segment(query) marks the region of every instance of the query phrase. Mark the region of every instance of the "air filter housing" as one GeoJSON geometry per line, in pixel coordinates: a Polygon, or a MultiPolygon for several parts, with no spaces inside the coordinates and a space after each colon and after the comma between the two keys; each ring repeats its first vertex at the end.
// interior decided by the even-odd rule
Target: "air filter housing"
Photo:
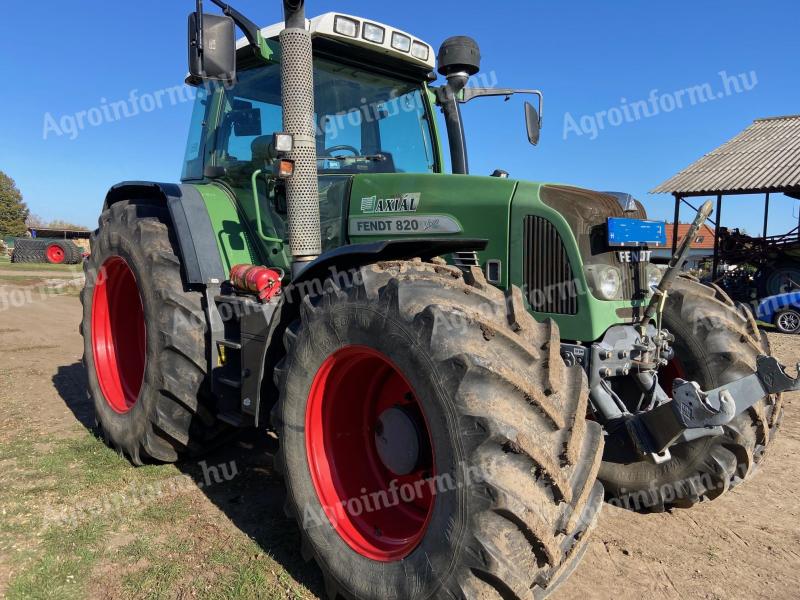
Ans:
{"type": "Polygon", "coordinates": [[[480,66],[481,56],[479,46],[475,40],[466,36],[457,36],[446,39],[440,48],[438,55],[438,70],[441,75],[448,77],[453,74],[466,72],[470,76],[477,74],[480,70],[480,66]]]}

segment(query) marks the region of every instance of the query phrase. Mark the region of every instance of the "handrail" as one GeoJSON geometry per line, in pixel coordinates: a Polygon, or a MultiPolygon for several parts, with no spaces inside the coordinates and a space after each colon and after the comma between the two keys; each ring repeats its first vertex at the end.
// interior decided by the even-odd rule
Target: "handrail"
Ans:
{"type": "Polygon", "coordinates": [[[257,178],[263,171],[260,168],[251,175],[251,182],[254,206],[255,207],[256,225],[257,232],[260,238],[266,242],[277,243],[283,245],[287,242],[282,239],[268,236],[264,234],[263,230],[257,184],[257,178]]]}

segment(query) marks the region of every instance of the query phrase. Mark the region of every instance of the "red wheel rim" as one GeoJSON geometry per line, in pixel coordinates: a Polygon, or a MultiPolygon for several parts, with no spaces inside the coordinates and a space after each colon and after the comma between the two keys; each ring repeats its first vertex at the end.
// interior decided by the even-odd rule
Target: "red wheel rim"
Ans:
{"type": "MultiPolygon", "coordinates": [[[[339,535],[354,551],[367,558],[383,562],[397,561],[410,554],[423,538],[432,514],[435,492],[434,457],[429,429],[420,403],[410,384],[397,367],[382,353],[363,346],[348,346],[332,354],[321,366],[312,383],[306,414],[306,448],[312,480],[324,512],[339,535]],[[405,473],[398,474],[387,467],[387,454],[380,451],[377,440],[391,435],[382,429],[389,413],[406,415],[413,425],[417,440],[412,445],[418,450],[405,473]]],[[[392,433],[403,448],[406,440],[396,430],[392,433]]]]}
{"type": "Polygon", "coordinates": [[[111,257],[104,262],[95,285],[92,306],[92,346],[96,373],[101,390],[108,404],[118,413],[127,413],[137,401],[143,380],[145,365],[146,339],[144,313],[141,298],[135,276],[125,260],[120,257],[111,257]]]}
{"type": "Polygon", "coordinates": [[[670,360],[670,362],[659,371],[659,383],[662,388],[671,399],[672,396],[673,383],[677,379],[688,380],[688,373],[682,361],[676,356],[670,360]]]}
{"type": "Polygon", "coordinates": [[[64,262],[65,258],[65,254],[63,248],[56,244],[52,244],[47,247],[46,252],[46,257],[49,263],[60,264],[64,262]]]}

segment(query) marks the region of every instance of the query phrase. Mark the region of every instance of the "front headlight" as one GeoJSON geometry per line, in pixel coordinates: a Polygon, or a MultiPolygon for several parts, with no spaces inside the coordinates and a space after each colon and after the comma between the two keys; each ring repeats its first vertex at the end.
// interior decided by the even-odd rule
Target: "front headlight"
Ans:
{"type": "Polygon", "coordinates": [[[648,291],[653,291],[660,283],[663,276],[663,271],[658,266],[654,265],[648,265],[646,273],[647,279],[647,285],[648,291]]]}
{"type": "Polygon", "coordinates": [[[620,270],[614,267],[601,265],[591,265],[586,267],[586,272],[590,285],[597,296],[605,300],[614,300],[619,299],[622,286],[622,278],[620,270]]]}

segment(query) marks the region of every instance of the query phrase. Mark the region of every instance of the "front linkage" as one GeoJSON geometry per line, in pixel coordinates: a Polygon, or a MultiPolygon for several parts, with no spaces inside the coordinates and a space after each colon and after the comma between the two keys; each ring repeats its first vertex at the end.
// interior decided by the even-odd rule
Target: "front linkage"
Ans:
{"type": "MultiPolygon", "coordinates": [[[[709,391],[703,391],[697,383],[680,379],[674,381],[671,400],[662,404],[650,411],[639,414],[626,422],[627,429],[638,451],[644,455],[663,455],[671,445],[684,438],[689,431],[708,431],[709,435],[722,434],[721,426],[725,425],[763,399],[774,394],[800,390],[800,377],[793,378],[787,374],[784,367],[772,356],[760,355],[757,360],[757,371],[751,375],[709,391]]],[[[800,362],[797,367],[800,374],[800,362]]]]}
{"type": "Polygon", "coordinates": [[[663,309],[668,295],[680,273],[695,234],[712,212],[712,202],[706,202],[700,210],[683,241],[673,257],[638,326],[617,326],[610,329],[601,340],[587,349],[580,345],[562,344],[562,356],[568,364],[582,364],[587,371],[593,407],[611,430],[623,425],[637,453],[658,463],[670,461],[670,446],[706,437],[724,435],[723,427],[763,399],[776,394],[800,389],[800,379],[791,378],[773,356],[758,355],[756,372],[705,392],[696,382],[674,378],[671,398],[659,383],[658,371],[674,358],[674,336],[661,326],[663,309]],[[641,392],[640,400],[633,413],[609,384],[612,377],[632,377],[641,392]]]}
{"type": "Polygon", "coordinates": [[[649,456],[656,464],[670,460],[669,447],[704,437],[724,434],[722,427],[763,399],[784,392],[800,390],[800,378],[792,378],[775,357],[762,355],[757,358],[757,369],[755,373],[705,392],[696,382],[677,378],[673,381],[671,398],[659,384],[657,370],[673,357],[672,334],[651,325],[642,336],[633,326],[618,326],[609,330],[603,340],[593,345],[585,358],[580,356],[587,351],[584,347],[562,344],[562,355],[568,364],[582,363],[588,372],[592,403],[607,425],[624,424],[636,450],[643,456],[649,456]],[[631,376],[642,392],[641,401],[632,413],[609,385],[609,377],[631,376]]]}

